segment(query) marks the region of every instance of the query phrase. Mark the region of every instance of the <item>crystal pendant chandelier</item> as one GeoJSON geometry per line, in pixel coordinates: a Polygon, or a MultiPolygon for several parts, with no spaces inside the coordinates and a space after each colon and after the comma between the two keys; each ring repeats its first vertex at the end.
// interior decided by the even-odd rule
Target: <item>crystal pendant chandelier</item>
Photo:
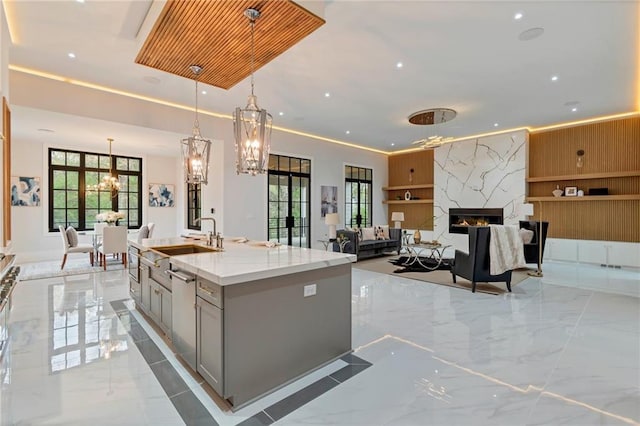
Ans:
{"type": "Polygon", "coordinates": [[[236,172],[253,175],[266,173],[268,169],[268,163],[272,125],[272,116],[264,109],[260,109],[257,104],[257,98],[254,94],[254,30],[255,20],[260,17],[260,11],[250,8],[244,11],[244,15],[250,20],[251,36],[251,94],[248,98],[248,103],[244,109],[236,108],[233,114],[236,157],[236,172]]]}
{"type": "Polygon", "coordinates": [[[188,68],[195,74],[195,118],[193,130],[193,134],[189,138],[182,139],[181,143],[183,163],[184,164],[185,182],[193,184],[208,184],[208,179],[209,160],[211,145],[211,141],[201,137],[198,118],[198,77],[202,70],[201,66],[192,65],[188,68]]]}
{"type": "Polygon", "coordinates": [[[109,174],[105,175],[99,183],[91,185],[87,185],[87,191],[108,191],[112,194],[112,198],[116,196],[121,187],[121,185],[118,179],[112,172],[113,161],[112,160],[112,146],[113,138],[107,138],[109,145],[109,174]]]}

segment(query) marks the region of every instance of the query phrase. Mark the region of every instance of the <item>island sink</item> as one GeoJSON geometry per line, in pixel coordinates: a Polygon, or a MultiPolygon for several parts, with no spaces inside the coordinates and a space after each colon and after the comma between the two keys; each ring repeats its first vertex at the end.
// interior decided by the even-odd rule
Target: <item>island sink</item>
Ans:
{"type": "Polygon", "coordinates": [[[215,247],[197,245],[191,244],[189,245],[163,246],[159,247],[153,247],[152,250],[164,254],[168,256],[172,256],[197,253],[202,253],[219,252],[223,250],[215,247]]]}

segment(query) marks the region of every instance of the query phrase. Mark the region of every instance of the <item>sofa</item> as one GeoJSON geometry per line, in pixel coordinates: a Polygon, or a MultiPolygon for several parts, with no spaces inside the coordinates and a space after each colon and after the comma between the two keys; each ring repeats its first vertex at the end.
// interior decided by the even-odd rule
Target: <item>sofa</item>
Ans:
{"type": "MultiPolygon", "coordinates": [[[[397,228],[389,228],[389,239],[361,239],[360,232],[342,229],[336,231],[337,239],[347,239],[342,251],[346,253],[356,254],[358,260],[379,256],[394,251],[399,254],[402,247],[402,230],[397,228]]],[[[337,242],[333,242],[333,252],[340,252],[340,244],[337,242]]]]}

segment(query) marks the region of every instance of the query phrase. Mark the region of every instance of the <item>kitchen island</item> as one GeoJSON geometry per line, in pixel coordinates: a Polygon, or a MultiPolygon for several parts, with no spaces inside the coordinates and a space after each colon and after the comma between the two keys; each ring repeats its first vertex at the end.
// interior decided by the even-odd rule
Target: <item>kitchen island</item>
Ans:
{"type": "Polygon", "coordinates": [[[286,246],[268,247],[263,242],[234,243],[225,241],[224,251],[211,251],[194,241],[182,238],[144,240],[140,243],[130,240],[130,255],[139,256],[137,282],[131,269],[131,293],[138,307],[162,329],[172,341],[177,354],[206,380],[218,394],[236,409],[338,358],[351,351],[351,263],[356,260],[353,255],[286,246]],[[162,282],[162,275],[172,277],[162,282]]]}

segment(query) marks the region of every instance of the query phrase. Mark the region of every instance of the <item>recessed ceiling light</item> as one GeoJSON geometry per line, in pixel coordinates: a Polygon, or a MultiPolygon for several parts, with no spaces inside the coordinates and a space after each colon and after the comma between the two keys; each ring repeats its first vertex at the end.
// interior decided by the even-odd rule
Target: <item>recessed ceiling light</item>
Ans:
{"type": "Polygon", "coordinates": [[[559,76],[555,75],[551,77],[551,81],[555,81],[554,82],[558,80],[558,77],[559,76]]]}
{"type": "Polygon", "coordinates": [[[573,107],[571,111],[574,112],[578,111],[577,110],[577,107],[573,107]]]}
{"type": "Polygon", "coordinates": [[[76,55],[74,53],[70,52],[69,54],[68,52],[68,57],[72,59],[76,58],[76,55]]]}
{"type": "Polygon", "coordinates": [[[344,133],[349,134],[350,134],[350,130],[348,130],[344,133]]]}
{"type": "Polygon", "coordinates": [[[391,146],[395,146],[395,143],[391,143],[391,146]]]}
{"type": "Polygon", "coordinates": [[[523,14],[519,12],[515,14],[514,17],[515,20],[519,20],[522,19],[523,15],[523,14]]]}
{"type": "Polygon", "coordinates": [[[499,123],[494,123],[494,127],[498,127],[499,125],[499,123]]]}
{"type": "Polygon", "coordinates": [[[202,95],[206,95],[207,93],[207,91],[206,90],[202,90],[201,93],[202,95]]]}
{"type": "Polygon", "coordinates": [[[143,81],[144,81],[151,84],[158,84],[160,83],[160,79],[156,77],[150,76],[145,76],[144,78],[143,76],[143,81]]]}
{"type": "Polygon", "coordinates": [[[279,114],[279,116],[283,116],[284,114],[284,112],[280,111],[279,114]]]}
{"type": "Polygon", "coordinates": [[[75,0],[79,3],[83,3],[86,1],[84,0],[75,0]]]}
{"type": "Polygon", "coordinates": [[[330,93],[329,92],[325,92],[325,97],[328,97],[326,98],[330,97],[330,93]]]}
{"type": "Polygon", "coordinates": [[[537,28],[533,28],[526,30],[519,34],[518,39],[521,41],[527,41],[532,40],[539,37],[544,34],[544,29],[540,27],[535,27],[537,28]]]}
{"type": "Polygon", "coordinates": [[[403,63],[401,62],[397,62],[396,66],[397,68],[401,68],[403,67],[403,63]]]}

